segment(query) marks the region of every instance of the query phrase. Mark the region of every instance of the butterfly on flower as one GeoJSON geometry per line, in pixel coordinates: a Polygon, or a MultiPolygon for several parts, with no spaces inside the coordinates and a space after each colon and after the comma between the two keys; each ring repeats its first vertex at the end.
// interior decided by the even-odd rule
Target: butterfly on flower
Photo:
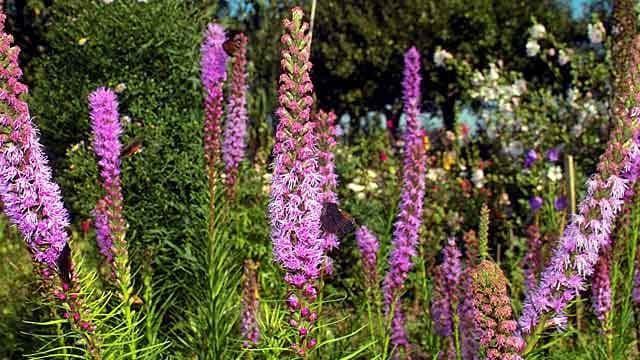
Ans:
{"type": "Polygon", "coordinates": [[[68,243],[66,243],[62,251],[58,257],[56,263],[61,280],[66,284],[70,284],[72,279],[72,272],[71,268],[72,264],[71,259],[71,250],[68,243]]]}
{"type": "Polygon", "coordinates": [[[144,146],[141,139],[137,138],[123,149],[120,154],[120,159],[130,157],[142,151],[144,147],[144,146]]]}
{"type": "Polygon", "coordinates": [[[325,232],[334,234],[341,238],[350,233],[354,232],[356,228],[356,223],[353,218],[340,209],[335,203],[329,202],[324,202],[320,219],[321,221],[321,230],[325,232]]]}
{"type": "Polygon", "coordinates": [[[239,31],[230,31],[228,36],[228,40],[225,41],[222,46],[223,46],[224,51],[230,56],[234,56],[236,52],[237,52],[241,45],[241,40],[239,36],[236,36],[243,33],[239,31]]]}

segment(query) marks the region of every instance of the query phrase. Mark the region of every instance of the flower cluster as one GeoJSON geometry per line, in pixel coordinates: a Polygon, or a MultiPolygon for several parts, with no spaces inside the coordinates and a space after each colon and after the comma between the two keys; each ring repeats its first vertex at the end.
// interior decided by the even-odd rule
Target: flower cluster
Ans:
{"type": "Polygon", "coordinates": [[[600,321],[605,321],[612,306],[610,272],[611,252],[608,247],[602,251],[599,259],[595,266],[593,276],[591,281],[592,303],[593,309],[596,316],[600,321]]]}
{"type": "Polygon", "coordinates": [[[492,359],[508,359],[512,360],[523,359],[517,354],[524,349],[524,343],[518,336],[514,335],[517,329],[517,323],[512,318],[512,311],[511,304],[507,289],[507,281],[501,269],[494,263],[484,259],[470,274],[471,282],[471,290],[473,294],[473,307],[475,323],[475,329],[481,358],[492,359]]]}
{"type": "Polygon", "coordinates": [[[100,88],[89,95],[90,114],[93,137],[93,147],[98,159],[103,188],[106,194],[96,207],[94,213],[99,248],[101,253],[110,264],[114,258],[114,251],[121,253],[126,252],[126,245],[124,237],[125,221],[122,213],[123,201],[120,177],[120,156],[122,147],[120,139],[123,130],[119,120],[118,105],[115,93],[105,88],[100,88]]]}
{"type": "Polygon", "coordinates": [[[423,201],[425,188],[426,153],[423,141],[423,134],[419,127],[417,119],[420,105],[420,89],[421,77],[419,73],[420,67],[420,56],[416,48],[412,47],[405,55],[405,63],[403,87],[404,91],[404,112],[407,116],[407,128],[405,132],[404,163],[403,181],[399,211],[393,234],[393,245],[389,259],[389,269],[383,283],[383,291],[386,316],[393,316],[392,343],[397,347],[406,347],[408,341],[402,325],[401,302],[399,297],[405,281],[412,266],[412,258],[416,253],[422,216],[423,201]],[[390,314],[391,308],[395,309],[394,314],[390,314]]]}
{"type": "Polygon", "coordinates": [[[292,8],[291,18],[283,21],[285,31],[280,40],[284,46],[281,63],[282,73],[279,79],[279,106],[277,113],[280,121],[277,128],[274,149],[274,166],[269,207],[274,258],[286,271],[285,279],[293,288],[287,301],[289,309],[294,313],[289,323],[298,329],[297,341],[293,346],[300,355],[315,345],[315,339],[309,339],[310,328],[318,317],[304,304],[315,301],[317,294],[315,283],[320,274],[320,268],[323,263],[324,248],[320,228],[320,218],[322,207],[319,196],[322,192],[314,124],[310,119],[313,86],[309,76],[311,65],[309,61],[310,48],[309,24],[303,21],[303,12],[300,7],[292,8]]]}
{"type": "MultiPolygon", "coordinates": [[[[84,304],[79,296],[80,290],[72,261],[68,240],[67,226],[69,225],[68,214],[64,207],[58,186],[52,180],[52,174],[38,139],[37,131],[31,120],[27,103],[20,98],[28,89],[19,79],[23,74],[18,64],[19,48],[10,46],[14,38],[3,31],[0,34],[0,80],[0,100],[2,107],[0,114],[0,201],[3,205],[4,212],[11,223],[15,225],[23,237],[31,253],[35,267],[42,280],[42,290],[47,292],[57,300],[66,303],[64,317],[72,320],[73,328],[82,332],[90,353],[98,357],[97,343],[89,333],[95,329],[94,325],[85,319],[84,304]]],[[[6,15],[0,11],[0,29],[4,28],[6,15]]]]}
{"type": "Polygon", "coordinates": [[[640,131],[639,120],[640,108],[633,108],[619,123],[612,133],[610,142],[598,165],[598,171],[587,181],[587,194],[578,207],[579,213],[574,215],[553,252],[550,262],[541,275],[541,280],[536,289],[528,294],[519,323],[524,334],[530,334],[538,325],[541,317],[545,316],[543,325],[555,325],[562,328],[566,322],[565,307],[585,286],[585,280],[593,274],[601,249],[609,245],[611,230],[615,220],[623,205],[626,191],[637,179],[636,169],[640,160],[640,148],[638,138],[640,131]],[[554,313],[553,318],[547,318],[548,313],[554,313]]]}
{"type": "Polygon", "coordinates": [[[360,250],[361,259],[366,287],[370,288],[377,285],[378,281],[377,262],[377,255],[379,248],[379,241],[371,231],[366,226],[362,226],[356,231],[355,235],[358,246],[360,250]]]}
{"type": "Polygon", "coordinates": [[[526,291],[530,291],[534,289],[537,283],[537,275],[539,267],[541,264],[541,255],[540,253],[542,245],[542,241],[540,232],[538,226],[531,224],[526,231],[528,237],[527,250],[522,260],[522,264],[524,271],[524,283],[526,291]]]}
{"type": "Polygon", "coordinates": [[[454,238],[449,238],[448,242],[443,251],[443,262],[436,267],[434,277],[434,287],[431,308],[431,312],[434,322],[435,331],[443,338],[447,344],[447,348],[452,349],[454,344],[453,337],[454,328],[453,313],[457,310],[459,299],[459,289],[462,270],[461,259],[461,254],[457,247],[454,238]]]}
{"type": "Polygon", "coordinates": [[[258,343],[260,335],[256,316],[257,316],[259,304],[258,295],[259,290],[257,278],[257,264],[250,260],[246,260],[244,266],[242,298],[241,297],[242,311],[240,329],[240,333],[245,340],[244,347],[250,347],[258,343]]]}
{"type": "Polygon", "coordinates": [[[227,118],[225,123],[224,138],[222,148],[227,183],[231,189],[235,186],[239,163],[243,158],[246,145],[246,131],[248,119],[246,100],[247,83],[246,65],[247,37],[242,33],[238,33],[233,40],[237,47],[234,53],[232,70],[231,89],[227,107],[227,118]]]}
{"type": "Polygon", "coordinates": [[[224,29],[218,24],[210,23],[207,28],[201,50],[201,80],[205,90],[205,97],[204,104],[205,110],[204,141],[205,155],[210,171],[214,170],[220,155],[220,140],[222,132],[221,128],[223,94],[223,83],[227,78],[226,67],[228,56],[222,46],[226,39],[224,29]]]}

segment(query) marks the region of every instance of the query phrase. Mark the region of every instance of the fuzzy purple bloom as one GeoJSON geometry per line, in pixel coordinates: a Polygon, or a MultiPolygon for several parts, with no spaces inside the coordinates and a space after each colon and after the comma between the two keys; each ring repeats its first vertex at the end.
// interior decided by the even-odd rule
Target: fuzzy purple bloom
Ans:
{"type": "MultiPolygon", "coordinates": [[[[315,125],[317,137],[318,155],[318,168],[320,175],[320,185],[322,189],[320,196],[320,202],[340,203],[339,202],[336,192],[338,182],[335,170],[334,155],[335,149],[337,144],[336,139],[337,132],[335,126],[336,115],[332,112],[325,112],[321,110],[315,116],[315,125]]],[[[337,248],[339,244],[338,237],[332,233],[322,233],[324,252],[337,248]]],[[[330,260],[327,255],[326,259],[325,270],[331,272],[330,260]]]]}
{"type": "Polygon", "coordinates": [[[94,212],[97,234],[98,245],[101,253],[110,264],[114,256],[113,252],[114,238],[120,238],[116,235],[124,231],[125,226],[122,211],[122,195],[120,177],[120,156],[122,149],[120,138],[123,131],[119,118],[116,94],[111,90],[101,87],[89,95],[90,114],[93,137],[93,149],[97,156],[100,173],[103,182],[102,184],[106,194],[97,206],[94,212]]]}
{"type": "Polygon", "coordinates": [[[535,212],[541,208],[543,204],[543,200],[542,198],[538,196],[533,196],[535,197],[530,198],[529,203],[531,210],[535,212]]]}
{"type": "MultiPolygon", "coordinates": [[[[31,120],[27,104],[21,99],[21,95],[27,93],[27,87],[18,80],[23,74],[18,64],[19,47],[11,47],[12,37],[3,32],[0,35],[0,56],[3,60],[0,69],[0,77],[2,81],[0,88],[0,100],[3,104],[3,110],[0,114],[0,176],[0,197],[4,211],[11,223],[15,225],[23,236],[35,261],[51,269],[56,269],[56,262],[68,240],[66,228],[69,224],[68,213],[64,208],[58,186],[53,182],[51,172],[37,136],[37,131],[31,120]]],[[[4,26],[5,15],[0,12],[0,29],[4,26]]]]}
{"type": "Polygon", "coordinates": [[[554,208],[559,211],[563,210],[567,208],[568,204],[567,198],[564,196],[559,196],[561,197],[557,197],[554,201],[554,208]]]}
{"type": "Polygon", "coordinates": [[[547,160],[554,163],[559,161],[560,157],[560,149],[557,147],[556,147],[548,150],[546,154],[547,160]]]}
{"type": "Polygon", "coordinates": [[[599,253],[603,247],[608,246],[612,227],[623,205],[626,191],[637,179],[637,174],[630,170],[637,168],[640,158],[640,149],[638,139],[639,129],[638,118],[640,108],[633,108],[625,117],[621,119],[612,133],[607,149],[600,159],[597,172],[587,181],[587,194],[578,207],[578,213],[574,214],[558,243],[547,266],[542,273],[540,282],[535,290],[529,293],[524,303],[522,315],[519,320],[521,330],[524,335],[530,334],[538,325],[541,318],[546,322],[541,325],[562,328],[566,323],[565,307],[585,286],[585,280],[593,274],[595,266],[600,257],[599,253]]]}
{"type": "MultiPolygon", "coordinates": [[[[226,39],[224,29],[218,24],[210,23],[207,28],[201,48],[201,79],[205,92],[204,106],[205,110],[204,133],[204,145],[205,155],[210,173],[210,177],[215,177],[214,172],[220,157],[222,132],[221,128],[223,93],[222,86],[227,77],[226,68],[228,57],[222,46],[226,39]]],[[[211,182],[216,179],[210,179],[211,182]]]]}
{"type": "Polygon", "coordinates": [[[235,36],[234,40],[238,46],[234,54],[232,72],[231,92],[227,108],[228,113],[225,125],[224,136],[222,147],[223,159],[227,176],[227,183],[231,188],[235,185],[239,163],[243,158],[246,146],[246,131],[248,119],[247,111],[246,98],[247,85],[246,82],[246,62],[247,38],[244,34],[240,33],[235,36]]]}
{"type": "Polygon", "coordinates": [[[378,282],[377,261],[377,255],[379,248],[379,244],[378,240],[372,232],[365,226],[361,226],[356,232],[355,236],[360,252],[365,282],[367,287],[375,286],[378,282]]]}
{"type": "Polygon", "coordinates": [[[423,134],[417,120],[420,102],[420,56],[416,48],[412,47],[405,55],[405,63],[403,87],[404,91],[404,112],[407,116],[407,129],[404,134],[405,144],[404,150],[403,179],[399,212],[394,228],[392,249],[389,259],[389,269],[383,283],[383,292],[386,315],[394,317],[392,331],[392,344],[396,347],[404,347],[408,342],[403,331],[399,331],[402,327],[400,295],[409,272],[412,267],[412,257],[416,255],[416,250],[422,218],[422,212],[425,187],[426,153],[422,138],[423,134]],[[390,314],[391,307],[395,307],[395,314],[390,314]]]}
{"type": "Polygon", "coordinates": [[[443,260],[442,264],[436,267],[434,278],[434,289],[431,307],[431,311],[434,323],[434,330],[442,337],[446,338],[453,336],[453,311],[458,308],[460,277],[462,272],[461,259],[461,254],[457,247],[454,238],[449,238],[448,242],[443,251],[443,260]]]}
{"type": "Polygon", "coordinates": [[[308,24],[301,24],[302,14],[300,8],[295,8],[293,21],[285,20],[285,32],[281,40],[284,45],[279,93],[280,106],[277,111],[280,121],[277,128],[274,149],[275,158],[269,207],[272,231],[273,253],[275,260],[282,265],[287,272],[286,281],[293,285],[295,277],[301,277],[304,283],[312,283],[318,278],[323,258],[323,244],[321,240],[320,221],[321,205],[319,196],[321,192],[314,124],[310,119],[311,106],[313,102],[311,95],[313,87],[308,72],[311,67],[309,57],[308,24]]]}
{"type": "Polygon", "coordinates": [[[531,149],[526,152],[524,160],[524,166],[527,170],[528,169],[538,160],[538,156],[537,152],[533,149],[531,149]]]}

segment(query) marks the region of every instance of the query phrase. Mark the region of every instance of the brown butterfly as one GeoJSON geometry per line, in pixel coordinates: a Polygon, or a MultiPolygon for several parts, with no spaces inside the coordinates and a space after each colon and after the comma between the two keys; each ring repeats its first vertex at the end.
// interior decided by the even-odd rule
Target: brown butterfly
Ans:
{"type": "Polygon", "coordinates": [[[141,139],[137,138],[123,149],[120,154],[120,159],[130,157],[142,151],[144,147],[141,139]]]}
{"type": "Polygon", "coordinates": [[[230,56],[234,56],[237,51],[240,47],[240,38],[235,35],[241,34],[241,32],[239,31],[230,31],[228,35],[228,39],[222,45],[225,52],[230,56]]]}
{"type": "Polygon", "coordinates": [[[71,259],[71,250],[67,242],[56,261],[57,266],[60,277],[63,282],[67,284],[71,283],[72,274],[71,267],[72,264],[71,259]]]}
{"type": "Polygon", "coordinates": [[[355,231],[356,227],[356,223],[353,218],[341,210],[335,203],[329,202],[324,202],[320,219],[321,221],[321,230],[325,232],[335,234],[340,238],[341,238],[350,233],[355,231]]]}

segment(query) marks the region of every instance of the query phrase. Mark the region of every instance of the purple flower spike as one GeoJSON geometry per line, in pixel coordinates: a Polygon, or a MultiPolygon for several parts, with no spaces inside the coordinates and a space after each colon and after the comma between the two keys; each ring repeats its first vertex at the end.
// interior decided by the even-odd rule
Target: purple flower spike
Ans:
{"type": "Polygon", "coordinates": [[[637,260],[636,263],[636,269],[634,275],[634,279],[632,295],[632,299],[635,306],[640,306],[640,272],[638,269],[637,260]]]}
{"type": "MultiPolygon", "coordinates": [[[[57,271],[56,262],[68,240],[67,227],[69,223],[68,214],[64,208],[58,186],[52,181],[51,170],[48,165],[37,136],[37,131],[31,120],[27,104],[20,97],[27,92],[27,86],[19,82],[22,72],[18,64],[19,47],[11,47],[12,37],[3,31],[0,35],[0,56],[2,60],[0,67],[0,101],[3,105],[0,115],[0,197],[4,211],[11,223],[15,225],[23,236],[36,263],[57,271]]],[[[0,29],[4,27],[5,15],[0,12],[0,29]]]]}
{"type": "Polygon", "coordinates": [[[431,311],[434,323],[434,331],[443,338],[445,351],[440,352],[440,357],[446,358],[454,347],[455,341],[453,337],[454,330],[453,315],[458,307],[459,300],[460,280],[462,271],[461,258],[461,254],[455,242],[455,238],[449,238],[448,242],[443,251],[443,260],[442,264],[436,267],[434,277],[434,285],[433,296],[431,306],[431,311]]]}
{"type": "Polygon", "coordinates": [[[247,85],[246,82],[246,65],[247,37],[242,33],[238,33],[233,40],[239,46],[235,49],[232,71],[232,75],[231,92],[227,108],[228,114],[225,124],[224,139],[222,147],[223,157],[225,164],[225,169],[227,176],[227,183],[232,194],[236,180],[239,164],[244,155],[246,144],[246,131],[248,119],[247,111],[246,98],[247,85]]]}
{"type": "Polygon", "coordinates": [[[210,176],[215,174],[214,170],[220,157],[221,147],[220,141],[222,133],[221,127],[223,94],[222,88],[227,76],[226,71],[226,65],[228,57],[222,46],[226,39],[224,29],[218,24],[210,23],[207,28],[201,50],[201,79],[205,92],[205,98],[204,102],[205,112],[204,135],[204,143],[205,155],[210,172],[210,176]]]}
{"type": "Polygon", "coordinates": [[[379,247],[378,239],[375,236],[366,226],[362,226],[357,230],[355,235],[360,251],[365,283],[368,289],[378,284],[377,259],[377,255],[379,247]]]}
{"type": "Polygon", "coordinates": [[[543,204],[543,200],[542,198],[538,196],[533,196],[529,201],[529,203],[531,210],[535,212],[541,208],[543,204]]]}
{"type": "Polygon", "coordinates": [[[597,318],[602,322],[606,320],[612,305],[611,292],[610,269],[610,261],[611,263],[610,255],[611,253],[609,249],[605,249],[602,253],[598,261],[595,266],[594,274],[592,280],[592,305],[597,318]]]}
{"type": "MultiPolygon", "coordinates": [[[[321,110],[315,115],[315,124],[317,137],[318,155],[318,168],[320,175],[320,185],[322,189],[320,196],[320,203],[328,202],[337,204],[339,201],[336,193],[337,183],[337,176],[335,171],[334,156],[336,145],[336,137],[337,133],[335,127],[336,115],[332,112],[325,112],[321,110]]],[[[339,243],[336,235],[331,233],[323,233],[322,236],[324,243],[323,245],[325,253],[338,247],[339,243]]],[[[331,262],[327,256],[325,267],[325,272],[330,269],[331,262]]]]}
{"type": "Polygon", "coordinates": [[[538,160],[538,156],[537,152],[533,149],[531,149],[526,152],[524,160],[524,166],[527,170],[528,169],[538,160]]]}
{"type": "Polygon", "coordinates": [[[114,255],[114,249],[122,253],[126,252],[126,245],[123,234],[125,227],[125,223],[123,215],[123,201],[120,176],[120,156],[122,149],[120,138],[123,131],[119,118],[117,101],[115,93],[108,89],[101,87],[89,95],[89,101],[91,124],[93,136],[93,149],[97,156],[103,188],[106,193],[104,197],[96,206],[94,213],[99,250],[109,264],[113,265],[114,255]]]}
{"type": "Polygon", "coordinates": [[[400,295],[409,272],[412,267],[412,258],[416,253],[421,223],[425,187],[426,153],[423,143],[423,132],[419,127],[417,116],[419,112],[420,98],[420,56],[416,48],[412,47],[405,55],[405,62],[403,88],[404,112],[407,116],[407,129],[404,135],[405,144],[404,146],[403,179],[399,212],[394,228],[392,249],[389,259],[389,270],[383,282],[383,291],[386,316],[393,316],[392,325],[392,344],[396,348],[404,348],[408,342],[403,326],[400,295]],[[396,307],[394,314],[389,314],[392,306],[396,307]]]}
{"type": "Polygon", "coordinates": [[[627,189],[633,186],[638,177],[635,170],[640,162],[640,147],[638,141],[640,130],[639,120],[640,108],[633,108],[626,116],[619,118],[616,128],[612,131],[610,140],[605,153],[601,156],[596,173],[587,181],[587,194],[578,207],[578,213],[574,214],[553,252],[550,260],[540,277],[540,281],[536,289],[528,294],[523,305],[523,310],[519,323],[523,335],[531,334],[541,320],[544,326],[553,326],[562,328],[566,322],[565,307],[585,286],[585,280],[593,275],[596,264],[600,258],[599,254],[604,247],[609,246],[611,230],[624,203],[627,189]]]}

